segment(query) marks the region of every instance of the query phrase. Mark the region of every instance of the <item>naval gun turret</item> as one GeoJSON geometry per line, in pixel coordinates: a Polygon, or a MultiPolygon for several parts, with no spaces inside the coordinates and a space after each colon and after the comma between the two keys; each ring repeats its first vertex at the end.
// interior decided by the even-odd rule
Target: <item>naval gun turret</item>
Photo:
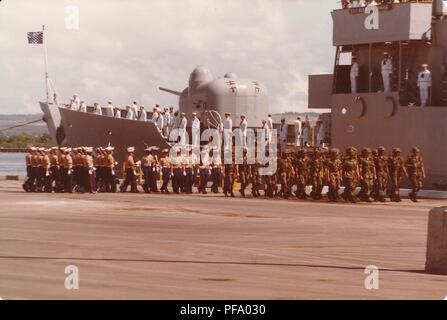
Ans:
{"type": "Polygon", "coordinates": [[[197,66],[190,75],[188,87],[181,92],[164,88],[159,89],[179,96],[179,108],[181,112],[185,112],[188,116],[195,112],[201,119],[205,126],[215,127],[218,121],[214,115],[223,119],[225,112],[231,113],[234,127],[238,127],[239,123],[237,120],[243,114],[247,115],[248,122],[250,127],[260,127],[262,120],[267,117],[268,109],[268,95],[266,87],[258,81],[239,78],[236,74],[229,72],[222,77],[215,79],[209,70],[203,66],[197,66]]]}

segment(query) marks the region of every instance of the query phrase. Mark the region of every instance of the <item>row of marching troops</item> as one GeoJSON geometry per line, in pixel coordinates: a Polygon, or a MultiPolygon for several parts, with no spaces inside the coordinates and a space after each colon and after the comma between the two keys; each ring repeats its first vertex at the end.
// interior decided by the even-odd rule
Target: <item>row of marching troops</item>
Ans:
{"type": "MultiPolygon", "coordinates": [[[[412,201],[417,202],[417,193],[422,187],[422,183],[425,178],[425,169],[419,148],[415,147],[405,161],[399,148],[394,148],[389,156],[383,146],[376,149],[364,148],[359,152],[355,147],[348,147],[343,155],[337,147],[327,151],[319,148],[309,151],[303,148],[293,153],[283,153],[277,161],[277,171],[271,175],[260,175],[260,164],[250,164],[245,149],[241,164],[214,164],[207,161],[191,161],[193,155],[183,158],[180,151],[175,159],[170,158],[168,149],[162,150],[162,156],[158,157],[158,147],[147,148],[141,158],[136,157],[134,147],[129,147],[124,162],[125,178],[119,187],[121,192],[126,192],[130,186],[130,192],[138,192],[139,183],[145,192],[180,193],[192,194],[194,185],[200,193],[206,194],[209,187],[213,193],[218,193],[223,181],[223,191],[226,196],[234,197],[235,181],[239,182],[239,194],[244,197],[247,189],[251,184],[251,192],[254,197],[259,197],[262,190],[264,196],[271,198],[280,196],[286,199],[292,197],[319,200],[323,198],[323,187],[328,185],[327,199],[332,202],[342,199],[348,202],[364,201],[369,202],[376,201],[385,202],[388,196],[391,201],[400,202],[400,190],[401,182],[404,177],[408,178],[412,189],[408,196],[412,201]],[[306,187],[310,185],[312,192],[306,193],[306,187]],[[157,182],[160,178],[162,182],[160,190],[157,182]],[[142,182],[138,183],[139,177],[143,177],[142,182]],[[340,194],[342,185],[345,190],[340,194]]],[[[114,147],[94,149],[90,148],[30,148],[26,158],[27,164],[28,178],[24,185],[25,191],[68,192],[117,192],[117,181],[115,174],[116,162],[113,153],[114,147]]]]}
{"type": "Polygon", "coordinates": [[[240,185],[239,192],[243,198],[247,188],[251,183],[251,192],[254,197],[261,197],[260,190],[264,190],[264,195],[270,198],[280,196],[286,199],[293,196],[302,199],[310,197],[315,200],[323,199],[322,193],[324,185],[328,186],[327,199],[333,203],[342,198],[348,202],[364,201],[369,202],[376,201],[385,202],[388,196],[391,201],[400,202],[400,189],[402,178],[407,177],[411,185],[410,199],[417,203],[417,193],[422,187],[422,183],[426,176],[423,161],[418,148],[414,147],[406,160],[403,159],[399,148],[394,148],[389,156],[383,146],[373,150],[369,148],[363,148],[360,153],[353,147],[348,147],[343,155],[338,148],[334,148],[327,152],[317,147],[310,153],[303,148],[295,153],[284,153],[277,161],[277,171],[271,175],[260,175],[260,164],[249,164],[246,149],[241,164],[205,164],[209,161],[194,164],[190,161],[194,154],[188,156],[186,161],[182,161],[180,151],[173,162],[168,154],[168,149],[162,150],[162,156],[159,160],[156,154],[159,148],[153,147],[146,149],[145,155],[139,161],[134,154],[134,148],[130,147],[125,160],[126,179],[120,188],[123,193],[131,186],[131,192],[138,192],[136,174],[140,167],[144,177],[143,189],[146,193],[159,192],[156,181],[161,174],[162,181],[161,192],[169,193],[168,186],[171,181],[174,193],[192,193],[194,184],[200,192],[206,194],[208,182],[212,180],[211,191],[218,194],[220,184],[223,180],[223,191],[226,196],[234,197],[234,187],[237,180],[240,185]],[[305,190],[309,184],[313,188],[309,195],[305,190]],[[340,190],[343,185],[345,190],[340,196],[340,190]],[[356,192],[359,185],[360,191],[356,192]]]}
{"type": "Polygon", "coordinates": [[[54,147],[49,149],[30,147],[26,156],[27,178],[23,185],[24,190],[28,192],[87,192],[94,193],[98,190],[108,192],[116,191],[115,173],[114,169],[117,164],[113,155],[114,148],[112,147],[94,149],[90,147],[69,148],[61,147],[62,148],[54,147]],[[101,159],[101,163],[97,162],[101,159]]]}

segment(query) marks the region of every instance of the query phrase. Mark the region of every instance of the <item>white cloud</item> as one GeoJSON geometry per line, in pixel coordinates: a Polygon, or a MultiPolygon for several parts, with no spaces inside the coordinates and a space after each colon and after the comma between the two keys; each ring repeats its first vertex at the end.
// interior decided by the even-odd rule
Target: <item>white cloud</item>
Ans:
{"type": "Polygon", "coordinates": [[[164,105],[177,105],[176,97],[157,91],[159,86],[182,90],[187,84],[189,74],[196,65],[205,64],[215,76],[221,76],[230,70],[240,76],[259,80],[269,88],[271,111],[275,112],[292,110],[303,111],[307,106],[307,74],[317,71],[330,72],[332,62],[330,9],[334,6],[326,1],[232,0],[225,1],[213,0],[132,0],[64,1],[43,0],[39,1],[7,0],[0,3],[0,42],[1,66],[0,87],[9,89],[0,91],[0,113],[39,112],[38,101],[44,99],[42,46],[26,44],[26,31],[39,31],[42,24],[47,26],[47,41],[51,76],[62,100],[77,92],[89,103],[98,100],[104,103],[108,98],[121,105],[137,100],[147,105],[158,103],[164,105]],[[80,6],[80,27],[79,31],[65,30],[64,25],[64,7],[72,4],[80,6]]]}

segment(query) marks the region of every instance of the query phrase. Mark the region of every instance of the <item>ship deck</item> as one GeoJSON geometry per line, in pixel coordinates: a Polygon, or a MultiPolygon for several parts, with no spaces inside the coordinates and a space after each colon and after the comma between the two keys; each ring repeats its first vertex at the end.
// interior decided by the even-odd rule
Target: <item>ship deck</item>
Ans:
{"type": "Polygon", "coordinates": [[[0,181],[0,188],[0,286],[0,297],[7,299],[35,298],[89,299],[98,298],[127,299],[413,299],[442,299],[447,295],[446,276],[424,274],[427,219],[430,208],[445,204],[445,200],[424,200],[416,204],[405,201],[398,204],[337,204],[261,199],[227,199],[220,195],[199,195],[85,194],[25,194],[17,181],[0,181]],[[379,290],[365,290],[364,285],[366,265],[376,265],[380,270],[379,290]],[[77,265],[80,275],[79,290],[65,290],[66,265],[77,265]]]}

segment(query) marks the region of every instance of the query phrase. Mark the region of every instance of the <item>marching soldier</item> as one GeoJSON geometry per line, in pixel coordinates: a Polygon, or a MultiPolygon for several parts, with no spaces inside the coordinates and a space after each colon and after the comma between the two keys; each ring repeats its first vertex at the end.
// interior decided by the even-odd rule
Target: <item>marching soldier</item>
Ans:
{"type": "Polygon", "coordinates": [[[153,183],[152,181],[154,176],[154,171],[153,173],[155,159],[151,153],[153,147],[149,147],[145,149],[145,154],[141,159],[141,166],[144,178],[144,181],[143,188],[146,193],[151,193],[151,191],[153,183]]]}
{"type": "Polygon", "coordinates": [[[386,149],[381,145],[377,150],[377,155],[374,159],[375,168],[376,172],[376,180],[374,196],[376,201],[385,202],[386,192],[388,181],[389,172],[388,167],[388,158],[386,154],[386,149]]]}
{"type": "Polygon", "coordinates": [[[344,193],[343,194],[343,198],[347,201],[354,203],[357,201],[355,194],[355,190],[357,185],[359,176],[360,176],[357,157],[357,150],[353,147],[348,147],[346,150],[342,168],[343,183],[345,187],[344,193]]]}
{"type": "MultiPolygon", "coordinates": [[[[221,186],[222,178],[222,165],[220,162],[220,157],[214,161],[210,164],[211,170],[211,177],[212,183],[211,190],[214,194],[219,192],[219,186],[221,186]]],[[[213,156],[214,152],[213,148],[211,151],[210,149],[211,156],[213,156]]]]}
{"type": "Polygon", "coordinates": [[[35,153],[36,148],[32,147],[30,147],[29,149],[28,147],[28,152],[25,158],[26,162],[27,180],[25,181],[23,185],[23,189],[27,192],[33,191],[33,187],[35,178],[32,162],[33,164],[34,151],[35,153]]]}
{"type": "Polygon", "coordinates": [[[261,176],[259,173],[259,168],[260,166],[258,162],[254,162],[256,163],[249,165],[249,178],[252,185],[252,193],[253,197],[259,197],[260,195],[259,190],[262,183],[261,176]]]}
{"type": "Polygon", "coordinates": [[[169,181],[172,174],[172,169],[171,165],[172,163],[170,158],[168,154],[169,150],[167,149],[163,149],[162,152],[163,156],[160,160],[160,164],[162,176],[162,182],[163,180],[162,186],[160,190],[163,193],[169,194],[168,187],[169,181]]]}
{"type": "Polygon", "coordinates": [[[234,197],[233,187],[235,179],[238,175],[237,171],[237,167],[235,164],[231,163],[229,164],[224,164],[224,194],[227,198],[229,193],[231,197],[234,197]]]}
{"type": "Polygon", "coordinates": [[[184,192],[184,178],[183,171],[184,173],[183,156],[182,157],[181,152],[180,148],[177,152],[177,157],[175,157],[172,161],[173,174],[172,183],[173,191],[175,194],[179,194],[179,192],[184,192]]]}
{"type": "Polygon", "coordinates": [[[372,157],[372,152],[370,148],[363,148],[361,154],[359,161],[360,180],[361,188],[358,197],[366,202],[373,202],[373,198],[371,197],[373,190],[373,183],[376,178],[376,173],[375,168],[374,161],[372,157]]]}
{"type": "Polygon", "coordinates": [[[279,162],[278,168],[278,172],[280,180],[281,188],[280,192],[281,196],[285,199],[288,199],[290,195],[290,189],[289,180],[290,176],[293,176],[293,169],[287,156],[285,152],[283,152],[281,159],[277,162],[279,162]]]}
{"type": "Polygon", "coordinates": [[[326,178],[329,189],[327,195],[330,202],[336,202],[339,198],[339,191],[341,183],[342,175],[342,162],[340,158],[340,149],[334,148],[330,150],[330,158],[326,160],[325,165],[326,174],[326,178]]]}
{"type": "Polygon", "coordinates": [[[322,198],[321,193],[323,188],[324,170],[324,160],[321,149],[316,148],[314,152],[314,156],[313,157],[309,164],[309,169],[310,177],[312,184],[312,188],[311,197],[315,200],[319,200],[322,198]]]}
{"type": "Polygon", "coordinates": [[[71,154],[70,154],[72,150],[71,148],[66,148],[64,151],[65,157],[64,155],[63,174],[64,178],[65,176],[64,183],[64,192],[72,193],[73,189],[73,159],[71,154]]]}
{"type": "Polygon", "coordinates": [[[95,182],[95,171],[93,155],[93,148],[90,147],[85,149],[85,154],[83,158],[84,162],[85,185],[86,190],[90,193],[96,193],[95,182]]]}
{"type": "Polygon", "coordinates": [[[307,153],[305,149],[299,149],[297,157],[294,167],[295,167],[295,176],[297,189],[294,194],[300,199],[306,200],[307,196],[306,191],[307,182],[309,174],[309,159],[307,153]]]}
{"type": "Polygon", "coordinates": [[[127,149],[127,155],[124,161],[125,167],[126,178],[122,185],[120,187],[120,191],[122,192],[126,192],[129,185],[131,186],[131,192],[134,193],[138,193],[137,187],[136,174],[137,163],[136,163],[134,155],[135,148],[134,147],[130,147],[128,148],[127,149]]]}
{"type": "Polygon", "coordinates": [[[412,191],[409,194],[410,199],[414,202],[418,202],[417,197],[417,192],[421,189],[423,185],[423,181],[426,177],[425,169],[422,157],[420,155],[420,150],[417,146],[412,149],[412,154],[408,157],[405,164],[408,175],[410,182],[412,191]]]}
{"type": "Polygon", "coordinates": [[[240,185],[240,189],[239,191],[242,197],[245,197],[245,190],[248,185],[248,178],[249,168],[247,154],[247,150],[245,147],[243,150],[243,156],[242,163],[237,165],[237,169],[240,185]]]}
{"type": "Polygon", "coordinates": [[[58,149],[56,146],[55,148],[51,148],[49,153],[50,167],[50,190],[54,190],[55,192],[59,192],[61,191],[60,182],[60,171],[59,162],[58,149]]]}
{"type": "Polygon", "coordinates": [[[401,152],[400,148],[393,148],[392,152],[392,156],[388,160],[389,173],[391,184],[391,189],[390,200],[396,202],[401,202],[400,195],[400,187],[402,176],[403,175],[407,176],[404,160],[401,156],[401,152]]]}
{"type": "Polygon", "coordinates": [[[113,155],[114,147],[108,146],[110,147],[105,148],[106,155],[104,165],[104,170],[105,192],[109,192],[116,193],[115,173],[114,169],[116,165],[117,164],[113,155]]]}

